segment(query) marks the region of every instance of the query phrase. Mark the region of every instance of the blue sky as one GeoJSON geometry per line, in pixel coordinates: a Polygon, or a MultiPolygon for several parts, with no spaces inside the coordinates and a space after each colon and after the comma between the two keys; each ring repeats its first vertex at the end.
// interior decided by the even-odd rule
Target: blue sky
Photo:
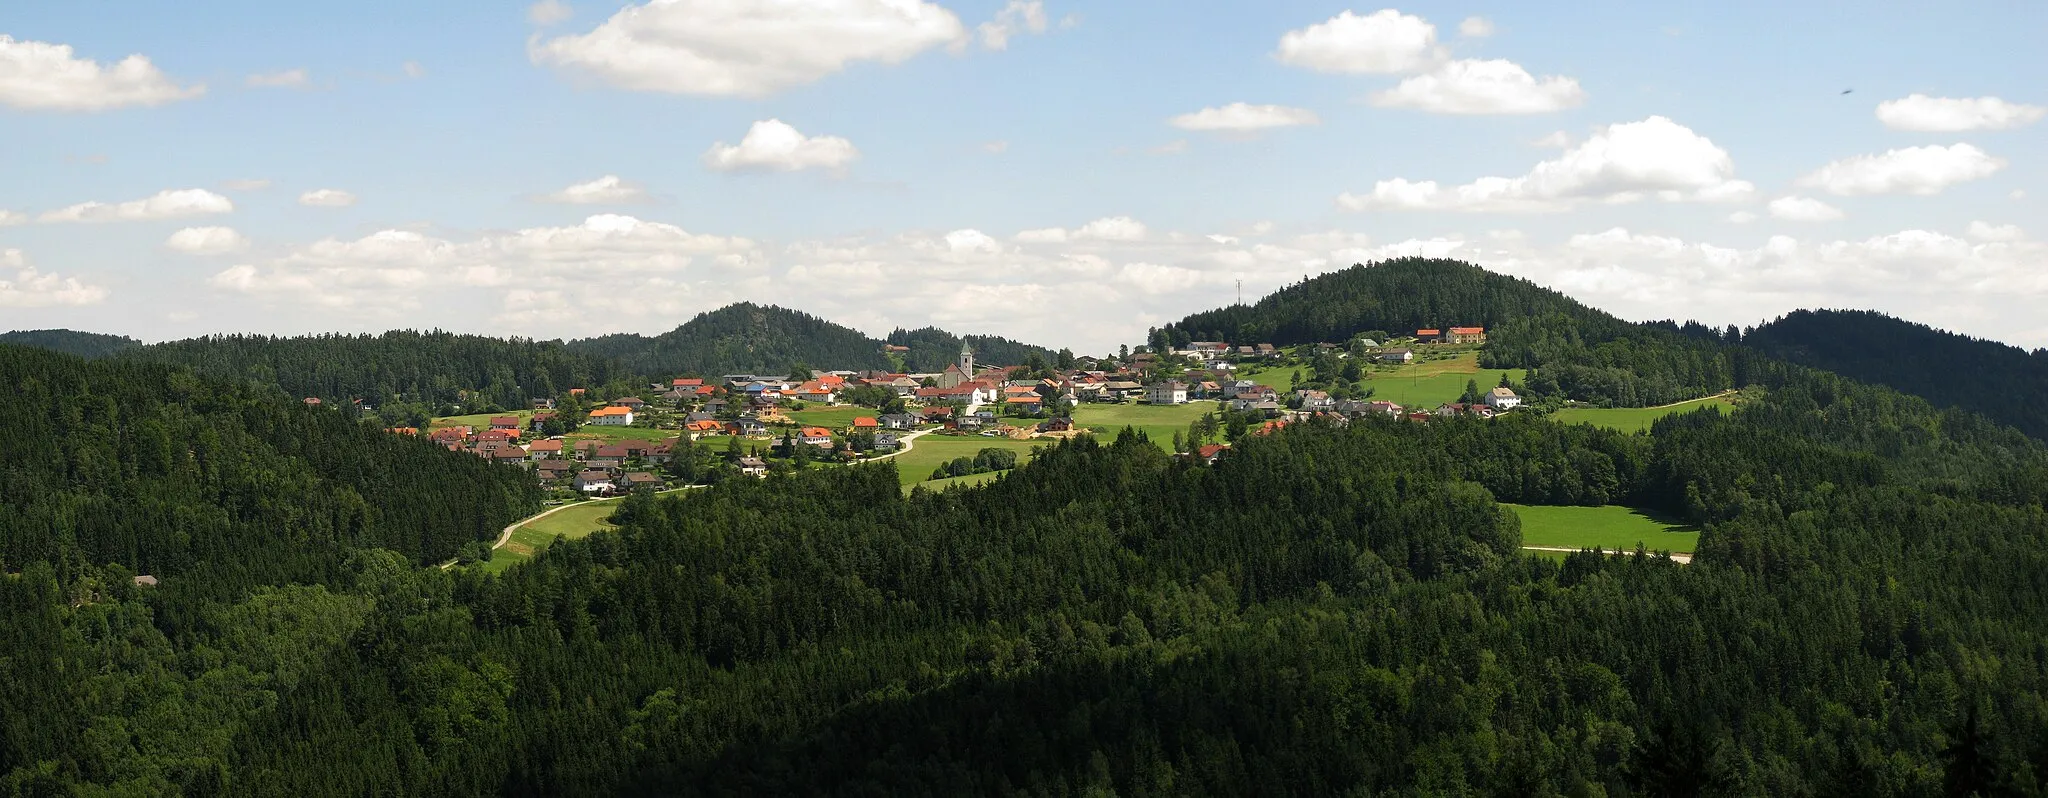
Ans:
{"type": "Polygon", "coordinates": [[[2037,3],[1914,4],[1722,3],[1709,10],[1647,3],[1440,3],[1392,8],[1290,0],[1258,3],[867,0],[656,0],[632,4],[442,2],[338,13],[275,3],[33,3],[0,19],[0,329],[71,326],[159,340],[218,331],[304,332],[426,327],[550,338],[663,329],[740,298],[793,306],[877,333],[931,323],[1095,351],[1142,339],[1145,327],[1230,301],[1239,278],[1250,295],[1361,260],[1417,253],[1455,257],[1539,281],[1627,317],[1751,324],[1797,307],[1868,307],[2027,347],[2048,345],[2048,252],[2042,228],[2047,7],[2037,3]]]}

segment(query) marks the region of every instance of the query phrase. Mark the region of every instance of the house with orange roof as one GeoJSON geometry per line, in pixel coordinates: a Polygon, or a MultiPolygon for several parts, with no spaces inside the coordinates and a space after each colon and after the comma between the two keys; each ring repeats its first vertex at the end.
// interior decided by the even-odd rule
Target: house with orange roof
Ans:
{"type": "Polygon", "coordinates": [[[790,394],[796,399],[807,402],[828,403],[833,403],[836,397],[833,388],[829,387],[820,380],[813,380],[802,383],[790,394]]]}
{"type": "Polygon", "coordinates": [[[529,455],[535,460],[553,457],[560,457],[564,450],[564,441],[560,439],[543,439],[535,441],[527,447],[529,455]]]}
{"type": "Polygon", "coordinates": [[[489,425],[491,429],[495,430],[516,431],[522,427],[520,420],[517,416],[496,416],[489,419],[489,425]]]}
{"type": "Polygon", "coordinates": [[[388,432],[394,434],[416,436],[420,433],[417,427],[393,427],[386,430],[388,432]]]}
{"type": "Polygon", "coordinates": [[[831,430],[820,427],[803,427],[798,438],[799,442],[815,446],[830,447],[834,445],[834,441],[831,430]]]}
{"type": "Polygon", "coordinates": [[[1453,344],[1485,343],[1485,327],[1451,327],[1449,331],[1448,340],[1453,344]]]}
{"type": "Polygon", "coordinates": [[[856,432],[872,432],[878,430],[881,426],[878,418],[861,416],[852,420],[851,429],[856,432]]]}
{"type": "Polygon", "coordinates": [[[603,426],[630,426],[634,419],[634,410],[629,407],[615,405],[596,409],[590,412],[588,419],[588,424],[603,426]]]}
{"type": "Polygon", "coordinates": [[[1427,328],[1423,329],[1418,329],[1415,334],[1415,338],[1420,342],[1432,342],[1437,340],[1443,336],[1441,330],[1433,328],[1427,328]]]}
{"type": "Polygon", "coordinates": [[[724,425],[715,419],[701,419],[696,421],[689,422],[685,427],[687,431],[699,434],[717,434],[724,431],[724,425]]]}

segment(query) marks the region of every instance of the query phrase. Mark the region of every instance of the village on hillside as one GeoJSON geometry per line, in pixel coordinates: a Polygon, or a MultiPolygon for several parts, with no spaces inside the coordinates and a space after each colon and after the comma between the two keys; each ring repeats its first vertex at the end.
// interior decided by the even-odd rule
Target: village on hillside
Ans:
{"type": "Polygon", "coordinates": [[[1080,357],[1006,365],[979,364],[968,346],[948,368],[935,373],[823,370],[787,375],[737,374],[679,376],[644,386],[645,392],[598,395],[583,387],[531,400],[530,406],[435,419],[427,428],[393,428],[393,433],[423,436],[447,448],[528,470],[560,500],[715,481],[726,475],[764,476],[774,471],[893,457],[920,446],[925,457],[898,462],[908,484],[1004,469],[1034,441],[1135,428],[1176,453],[1214,463],[1237,438],[1321,415],[1339,423],[1372,417],[1423,422],[1448,417],[1491,418],[1520,406],[1511,369],[1482,385],[1476,355],[1486,336],[1481,327],[1451,327],[1398,336],[1370,332],[1347,341],[1282,348],[1264,343],[1195,342],[1177,350],[1125,352],[1110,358],[1080,357]]]}

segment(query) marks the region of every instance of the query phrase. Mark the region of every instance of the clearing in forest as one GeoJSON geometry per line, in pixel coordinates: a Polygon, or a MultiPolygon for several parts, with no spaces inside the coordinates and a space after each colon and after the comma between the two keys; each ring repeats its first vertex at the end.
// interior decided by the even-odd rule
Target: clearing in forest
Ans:
{"type": "Polygon", "coordinates": [[[1565,408],[1552,413],[1549,417],[1552,421],[1562,424],[1575,424],[1584,423],[1625,432],[1648,431],[1655,421],[1669,415],[1697,411],[1709,407],[1719,407],[1725,411],[1734,407],[1736,394],[1726,393],[1719,395],[1656,407],[1642,408],[1565,408]]]}
{"type": "Polygon", "coordinates": [[[1538,506],[1506,504],[1521,519],[1523,547],[1582,549],[1598,547],[1608,551],[1633,551],[1640,542],[1647,550],[1689,554],[1697,548],[1700,528],[1652,512],[1617,506],[1584,507],[1576,506],[1538,506]]]}

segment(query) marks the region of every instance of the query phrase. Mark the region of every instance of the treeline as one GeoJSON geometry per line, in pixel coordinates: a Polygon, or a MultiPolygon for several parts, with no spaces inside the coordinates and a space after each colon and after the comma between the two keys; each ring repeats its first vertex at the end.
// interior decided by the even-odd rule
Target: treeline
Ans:
{"type": "Polygon", "coordinates": [[[1800,310],[1746,332],[1740,342],[1770,356],[1892,388],[1927,399],[1939,406],[1957,406],[2011,425],[2036,438],[2048,440],[2048,406],[2034,399],[2048,395],[2048,350],[2027,351],[1999,342],[1972,338],[1870,311],[1800,310]]]}
{"type": "Polygon", "coordinates": [[[651,337],[634,334],[620,334],[569,342],[568,348],[574,352],[619,360],[628,368],[640,374],[691,373],[709,375],[740,373],[787,375],[797,368],[844,369],[860,370],[888,368],[881,343],[856,330],[804,313],[770,305],[738,303],[700,314],[670,332],[651,337]]]}
{"type": "Polygon", "coordinates": [[[0,334],[0,344],[7,344],[39,348],[87,357],[100,357],[141,346],[141,342],[130,337],[62,329],[13,331],[0,334]]]}
{"type": "Polygon", "coordinates": [[[0,588],[9,643],[38,646],[64,668],[0,673],[20,734],[0,738],[5,784],[58,791],[81,783],[140,793],[289,794],[1599,794],[2039,794],[2048,779],[2048,452],[2011,430],[1893,392],[1798,368],[1782,372],[1733,415],[1710,410],[1663,420],[1649,437],[1523,418],[1307,423],[1244,439],[1211,467],[1168,456],[1137,434],[1063,442],[982,488],[902,495],[892,463],[734,480],[672,498],[631,497],[612,518],[620,529],[558,544],[502,576],[397,567],[373,554],[356,554],[323,587],[278,589],[213,607],[193,630],[165,636],[152,616],[169,589],[66,605],[64,582],[36,564],[0,588]],[[1706,524],[1695,563],[1579,554],[1556,564],[1519,554],[1519,523],[1497,501],[1661,506],[1706,524]]]}
{"type": "Polygon", "coordinates": [[[495,338],[442,332],[393,331],[375,335],[335,334],[293,337],[218,335],[157,344],[123,352],[123,359],[187,366],[202,373],[262,385],[275,385],[291,398],[315,397],[348,405],[358,400],[377,408],[389,421],[416,420],[459,408],[464,412],[525,408],[532,398],[555,398],[576,387],[596,388],[615,381],[626,388],[640,381],[615,361],[571,352],[561,342],[495,338]]]}
{"type": "Polygon", "coordinates": [[[1047,349],[996,336],[970,335],[962,337],[934,327],[926,327],[913,330],[895,329],[884,339],[887,344],[909,347],[910,351],[901,356],[903,369],[913,372],[938,372],[957,362],[963,343],[971,345],[978,363],[1014,366],[1023,365],[1035,357],[1041,362],[1050,364],[1060,360],[1059,355],[1047,349]]]}

